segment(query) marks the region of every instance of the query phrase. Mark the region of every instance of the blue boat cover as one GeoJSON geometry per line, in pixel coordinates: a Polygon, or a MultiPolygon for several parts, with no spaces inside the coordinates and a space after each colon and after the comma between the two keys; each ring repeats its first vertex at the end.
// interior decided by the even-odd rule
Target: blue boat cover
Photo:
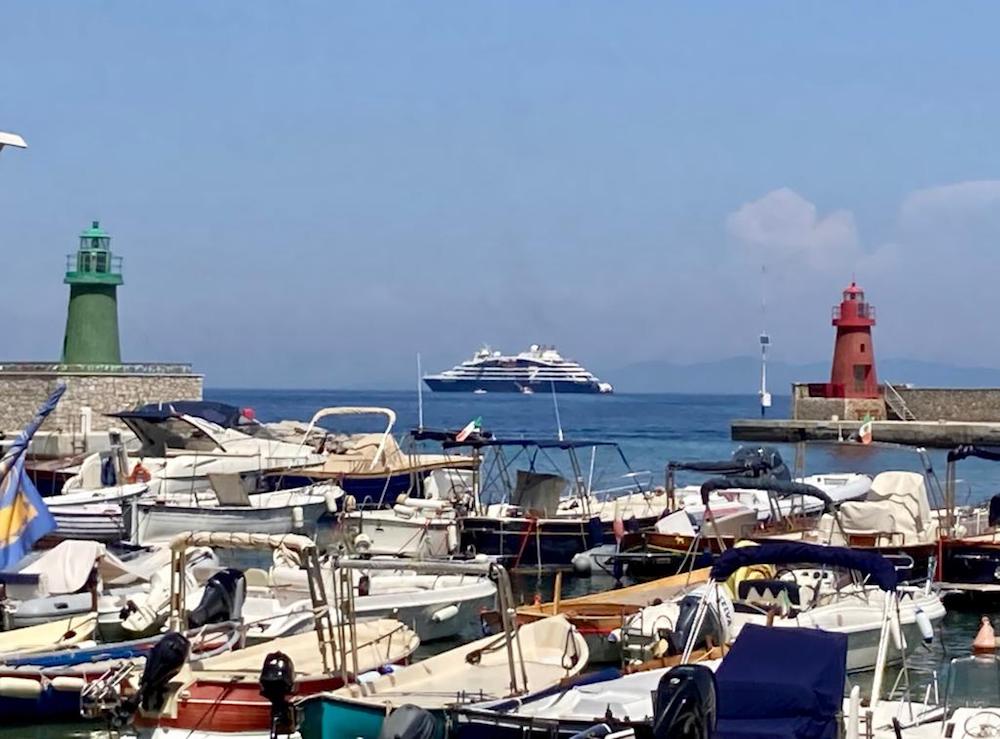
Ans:
{"type": "Polygon", "coordinates": [[[703,503],[707,505],[710,493],[718,490],[737,489],[760,490],[771,491],[780,496],[802,495],[819,499],[824,503],[827,511],[831,511],[835,508],[836,504],[825,492],[811,485],[801,483],[764,478],[734,477],[711,478],[701,485],[701,495],[703,503]]]}
{"type": "Polygon", "coordinates": [[[990,446],[966,445],[961,445],[948,452],[947,459],[949,463],[962,460],[970,457],[974,457],[990,461],[1000,461],[1000,447],[990,446]]]}
{"type": "Polygon", "coordinates": [[[718,721],[714,739],[833,739],[838,736],[838,713],[842,708],[846,673],[847,635],[814,629],[768,627],[749,623],[744,627],[716,673],[718,696],[718,721]]]}
{"type": "Polygon", "coordinates": [[[713,566],[710,575],[711,579],[718,581],[725,580],[739,568],[759,564],[789,565],[798,564],[812,564],[842,567],[868,575],[873,582],[885,591],[894,591],[897,584],[897,576],[893,565],[881,554],[842,547],[825,546],[799,542],[770,542],[755,546],[729,549],[720,555],[713,566]]]}

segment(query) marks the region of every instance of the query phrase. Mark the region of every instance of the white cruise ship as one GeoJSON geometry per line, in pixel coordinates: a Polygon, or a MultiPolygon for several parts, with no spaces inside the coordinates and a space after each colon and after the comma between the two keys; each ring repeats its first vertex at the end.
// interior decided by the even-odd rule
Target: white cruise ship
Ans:
{"type": "Polygon", "coordinates": [[[424,375],[423,380],[431,390],[445,392],[518,392],[530,394],[536,392],[581,393],[613,393],[613,385],[601,381],[577,362],[563,358],[554,347],[534,344],[527,351],[511,356],[485,347],[476,352],[474,356],[451,369],[435,374],[424,375]]]}

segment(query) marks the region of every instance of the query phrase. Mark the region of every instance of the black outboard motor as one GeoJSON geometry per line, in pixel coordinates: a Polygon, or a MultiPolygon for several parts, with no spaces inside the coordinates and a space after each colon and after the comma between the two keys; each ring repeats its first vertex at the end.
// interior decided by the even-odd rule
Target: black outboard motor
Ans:
{"type": "Polygon", "coordinates": [[[377,739],[433,739],[438,735],[437,723],[432,715],[426,710],[411,704],[404,704],[391,712],[384,720],[377,739]]]}
{"type": "Polygon", "coordinates": [[[276,739],[279,734],[291,734],[295,728],[288,698],[294,689],[295,679],[294,665],[290,657],[281,652],[272,652],[265,658],[259,678],[260,694],[271,703],[271,724],[270,733],[271,739],[276,739]]]}
{"type": "Polygon", "coordinates": [[[715,732],[717,709],[717,695],[715,677],[712,671],[703,665],[687,664],[673,667],[661,678],[654,697],[653,739],[711,739],[715,732]]]}
{"type": "MultiPolygon", "coordinates": [[[[684,597],[681,602],[675,628],[667,634],[668,646],[668,655],[682,654],[694,626],[698,608],[704,594],[693,593],[684,597]]],[[[718,646],[722,644],[724,637],[724,632],[715,608],[710,604],[706,610],[701,629],[693,645],[695,649],[706,646],[707,638],[711,637],[714,645],[718,646]]]]}
{"type": "Polygon", "coordinates": [[[240,618],[246,593],[245,576],[239,569],[227,568],[216,573],[207,581],[202,598],[198,605],[188,616],[188,627],[194,629],[207,625],[234,621],[240,618]]]}
{"type": "Polygon", "coordinates": [[[168,632],[153,647],[146,660],[146,664],[140,679],[138,691],[120,706],[120,714],[114,724],[121,726],[126,725],[139,707],[146,711],[156,712],[162,709],[167,686],[170,680],[179,673],[189,657],[191,645],[186,637],[176,632],[168,632]]]}

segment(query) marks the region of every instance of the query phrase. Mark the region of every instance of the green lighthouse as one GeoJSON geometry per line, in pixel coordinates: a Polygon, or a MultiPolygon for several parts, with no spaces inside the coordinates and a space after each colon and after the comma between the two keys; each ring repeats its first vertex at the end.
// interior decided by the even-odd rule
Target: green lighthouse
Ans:
{"type": "Polygon", "coordinates": [[[110,237],[95,220],[90,228],[81,233],[78,252],[67,256],[67,264],[64,282],[71,286],[62,357],[62,364],[87,365],[116,365],[121,363],[119,342],[116,289],[123,281],[121,270],[122,257],[114,257],[110,249],[110,237]]]}

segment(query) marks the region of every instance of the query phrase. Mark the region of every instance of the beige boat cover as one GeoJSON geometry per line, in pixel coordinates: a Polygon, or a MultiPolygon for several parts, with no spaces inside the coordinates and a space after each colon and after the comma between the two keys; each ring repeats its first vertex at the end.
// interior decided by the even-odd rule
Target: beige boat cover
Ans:
{"type": "Polygon", "coordinates": [[[865,500],[842,503],[839,510],[843,528],[849,533],[877,533],[902,535],[908,544],[934,540],[935,533],[923,475],[918,473],[901,471],[887,471],[877,475],[865,500]]]}

